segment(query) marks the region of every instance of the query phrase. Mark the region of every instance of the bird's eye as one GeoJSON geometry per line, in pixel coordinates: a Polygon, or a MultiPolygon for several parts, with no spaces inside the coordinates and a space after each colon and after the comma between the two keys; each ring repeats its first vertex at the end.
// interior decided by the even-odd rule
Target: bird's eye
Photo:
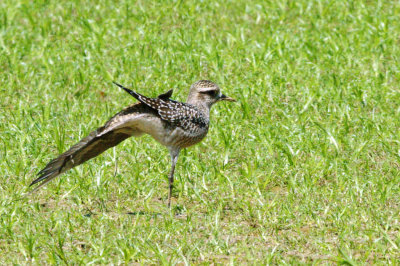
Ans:
{"type": "Polygon", "coordinates": [[[213,97],[215,97],[217,93],[217,91],[213,90],[209,90],[211,91],[207,91],[207,94],[213,97]]]}

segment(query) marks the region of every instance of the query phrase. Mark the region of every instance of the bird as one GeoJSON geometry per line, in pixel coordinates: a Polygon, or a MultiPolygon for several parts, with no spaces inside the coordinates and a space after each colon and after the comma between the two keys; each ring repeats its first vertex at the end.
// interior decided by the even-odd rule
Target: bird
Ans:
{"type": "Polygon", "coordinates": [[[139,137],[145,134],[152,136],[157,141],[168,148],[171,159],[171,168],[168,177],[169,184],[168,207],[171,206],[175,167],[181,150],[198,143],[207,135],[210,121],[210,110],[213,104],[220,101],[237,101],[221,93],[219,86],[210,80],[201,80],[194,83],[190,88],[186,102],[180,102],[170,99],[174,90],[170,90],[154,98],[150,98],[129,89],[113,81],[113,83],[138,100],[138,102],[127,107],[113,116],[102,126],[92,132],[68,150],[49,162],[38,174],[37,178],[31,182],[30,187],[39,183],[37,187],[29,193],[33,193],[56,177],[70,169],[79,165],[99,155],[108,149],[117,145],[129,137],[139,137]]]}

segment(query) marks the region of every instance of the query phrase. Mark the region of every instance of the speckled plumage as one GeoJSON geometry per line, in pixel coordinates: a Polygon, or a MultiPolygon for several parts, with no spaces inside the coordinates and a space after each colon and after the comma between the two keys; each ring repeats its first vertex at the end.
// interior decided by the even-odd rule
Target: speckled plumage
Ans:
{"type": "Polygon", "coordinates": [[[179,102],[166,98],[161,97],[155,98],[150,98],[130,90],[126,88],[121,85],[116,83],[116,85],[122,88],[142,103],[155,110],[163,121],[170,123],[174,127],[178,127],[184,130],[185,132],[190,134],[194,137],[197,135],[202,135],[206,131],[207,133],[209,122],[208,117],[203,113],[195,106],[191,104],[179,102]]]}
{"type": "Polygon", "coordinates": [[[78,143],[73,146],[67,151],[48,163],[45,168],[38,173],[39,177],[31,183],[31,186],[37,183],[42,182],[34,191],[64,172],[100,154],[109,148],[114,146],[126,139],[132,136],[138,137],[144,134],[148,134],[169,149],[172,161],[172,168],[169,177],[170,187],[168,205],[170,205],[174,171],[176,162],[181,149],[195,144],[199,142],[206,136],[209,126],[209,112],[212,105],[216,102],[221,100],[234,101],[233,99],[221,94],[218,86],[214,82],[203,80],[195,83],[191,86],[188,98],[187,103],[178,102],[170,99],[173,92],[172,90],[160,95],[156,98],[149,98],[126,88],[119,84],[115,83],[139,101],[139,103],[134,104],[122,110],[105,123],[105,125],[92,132],[78,143]]]}

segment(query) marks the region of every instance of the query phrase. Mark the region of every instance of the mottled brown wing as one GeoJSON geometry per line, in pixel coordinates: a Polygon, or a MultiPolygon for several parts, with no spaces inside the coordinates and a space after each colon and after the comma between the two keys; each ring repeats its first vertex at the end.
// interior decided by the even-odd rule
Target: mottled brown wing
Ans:
{"type": "Polygon", "coordinates": [[[70,149],[48,163],[45,168],[38,173],[38,178],[33,181],[30,186],[43,181],[34,191],[64,172],[89,160],[99,155],[108,149],[115,146],[132,135],[137,135],[136,128],[131,127],[130,121],[143,112],[154,112],[150,109],[142,104],[135,104],[123,110],[114,116],[103,126],[92,132],[86,137],[76,144],[71,147],[70,149]]]}
{"type": "Polygon", "coordinates": [[[159,95],[158,97],[157,95],[157,98],[165,100],[167,100],[172,96],[173,92],[172,88],[171,90],[168,91],[164,93],[159,95]]]}
{"type": "Polygon", "coordinates": [[[122,132],[122,129],[114,130],[110,131],[105,134],[98,135],[101,128],[92,132],[78,143],[73,146],[67,151],[51,161],[38,174],[39,177],[30,184],[30,186],[42,181],[46,180],[47,182],[64,172],[87,161],[92,158],[94,158],[108,149],[115,146],[132,135],[122,132]]]}
{"type": "Polygon", "coordinates": [[[198,127],[207,127],[207,122],[204,116],[195,106],[185,103],[179,102],[169,99],[172,94],[172,90],[158,96],[158,98],[150,98],[140,94],[125,87],[115,82],[113,83],[123,89],[131,95],[142,103],[153,109],[157,111],[160,116],[163,120],[171,123],[185,130],[192,130],[198,127]]]}

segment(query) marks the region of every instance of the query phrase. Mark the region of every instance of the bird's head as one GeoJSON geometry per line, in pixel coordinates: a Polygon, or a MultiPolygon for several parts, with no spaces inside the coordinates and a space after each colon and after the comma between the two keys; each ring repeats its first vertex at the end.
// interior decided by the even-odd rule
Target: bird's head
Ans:
{"type": "Polygon", "coordinates": [[[236,101],[236,100],[221,93],[220,88],[214,83],[210,81],[206,80],[200,80],[195,83],[191,86],[187,101],[189,103],[194,105],[205,104],[210,107],[215,103],[219,101],[236,101]]]}

